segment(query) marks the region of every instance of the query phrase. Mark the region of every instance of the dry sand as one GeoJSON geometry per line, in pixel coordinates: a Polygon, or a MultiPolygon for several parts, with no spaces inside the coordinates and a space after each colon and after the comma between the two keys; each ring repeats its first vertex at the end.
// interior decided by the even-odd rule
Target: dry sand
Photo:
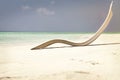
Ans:
{"type": "Polygon", "coordinates": [[[0,45],[0,80],[119,80],[120,78],[120,34],[102,34],[100,38],[99,38],[93,43],[89,46],[74,47],[70,47],[65,45],[57,44],[52,45],[53,47],[56,46],[65,46],[67,47],[62,47],[49,49],[37,50],[30,50],[32,47],[36,45],[37,44],[33,44],[7,45],[0,45]]]}

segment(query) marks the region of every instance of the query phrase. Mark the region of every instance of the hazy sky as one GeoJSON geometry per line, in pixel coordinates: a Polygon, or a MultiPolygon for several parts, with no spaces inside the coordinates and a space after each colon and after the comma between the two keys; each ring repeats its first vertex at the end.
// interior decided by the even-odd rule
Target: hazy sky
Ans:
{"type": "MultiPolygon", "coordinates": [[[[111,0],[0,0],[0,31],[40,31],[44,32],[49,31],[54,32],[52,31],[59,32],[94,32],[100,27],[104,20],[107,14],[111,0]]],[[[113,32],[120,32],[120,0],[114,0],[113,8],[113,12],[114,14],[112,19],[106,31],[113,32]]]]}

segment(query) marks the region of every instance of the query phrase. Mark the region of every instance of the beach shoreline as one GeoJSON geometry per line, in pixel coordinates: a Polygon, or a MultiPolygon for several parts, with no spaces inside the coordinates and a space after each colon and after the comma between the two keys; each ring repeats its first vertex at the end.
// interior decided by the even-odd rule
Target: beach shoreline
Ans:
{"type": "MultiPolygon", "coordinates": [[[[0,45],[0,80],[31,80],[29,79],[36,80],[80,80],[78,79],[85,80],[116,80],[114,79],[119,80],[120,71],[119,73],[120,67],[120,62],[119,64],[120,58],[120,42],[120,34],[102,34],[97,40],[88,46],[85,46],[71,47],[67,45],[61,44],[55,44],[49,47],[54,47],[52,48],[36,50],[30,50],[32,47],[39,43],[40,42],[34,42],[29,44],[29,42],[24,44],[25,43],[18,43],[13,45],[9,44],[6,44],[0,45]],[[64,46],[66,47],[61,47],[64,46]]],[[[77,40],[78,42],[80,41],[78,40],[77,40]]]]}

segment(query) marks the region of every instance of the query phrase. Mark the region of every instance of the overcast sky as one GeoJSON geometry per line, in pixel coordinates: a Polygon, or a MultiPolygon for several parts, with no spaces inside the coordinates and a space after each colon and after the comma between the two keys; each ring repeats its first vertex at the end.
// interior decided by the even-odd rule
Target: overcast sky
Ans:
{"type": "MultiPolygon", "coordinates": [[[[104,20],[107,14],[111,0],[0,0],[0,31],[37,31],[48,32],[46,31],[55,32],[94,32],[100,27],[104,20]]],[[[113,32],[120,32],[120,0],[114,0],[113,8],[113,12],[114,14],[112,19],[106,31],[113,32]]]]}

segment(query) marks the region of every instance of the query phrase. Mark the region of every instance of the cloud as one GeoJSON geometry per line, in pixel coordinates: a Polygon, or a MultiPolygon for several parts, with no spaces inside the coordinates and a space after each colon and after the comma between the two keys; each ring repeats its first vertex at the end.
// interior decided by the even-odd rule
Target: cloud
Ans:
{"type": "Polygon", "coordinates": [[[50,4],[53,5],[55,4],[55,1],[51,1],[50,4]]]}
{"type": "Polygon", "coordinates": [[[22,1],[26,1],[28,0],[24,0],[22,1]]]}
{"type": "Polygon", "coordinates": [[[55,11],[50,10],[46,8],[39,8],[36,10],[38,14],[39,13],[41,15],[55,15],[55,11]]]}
{"type": "Polygon", "coordinates": [[[31,8],[32,7],[26,5],[21,7],[23,11],[24,10],[30,10],[31,8]]]}

